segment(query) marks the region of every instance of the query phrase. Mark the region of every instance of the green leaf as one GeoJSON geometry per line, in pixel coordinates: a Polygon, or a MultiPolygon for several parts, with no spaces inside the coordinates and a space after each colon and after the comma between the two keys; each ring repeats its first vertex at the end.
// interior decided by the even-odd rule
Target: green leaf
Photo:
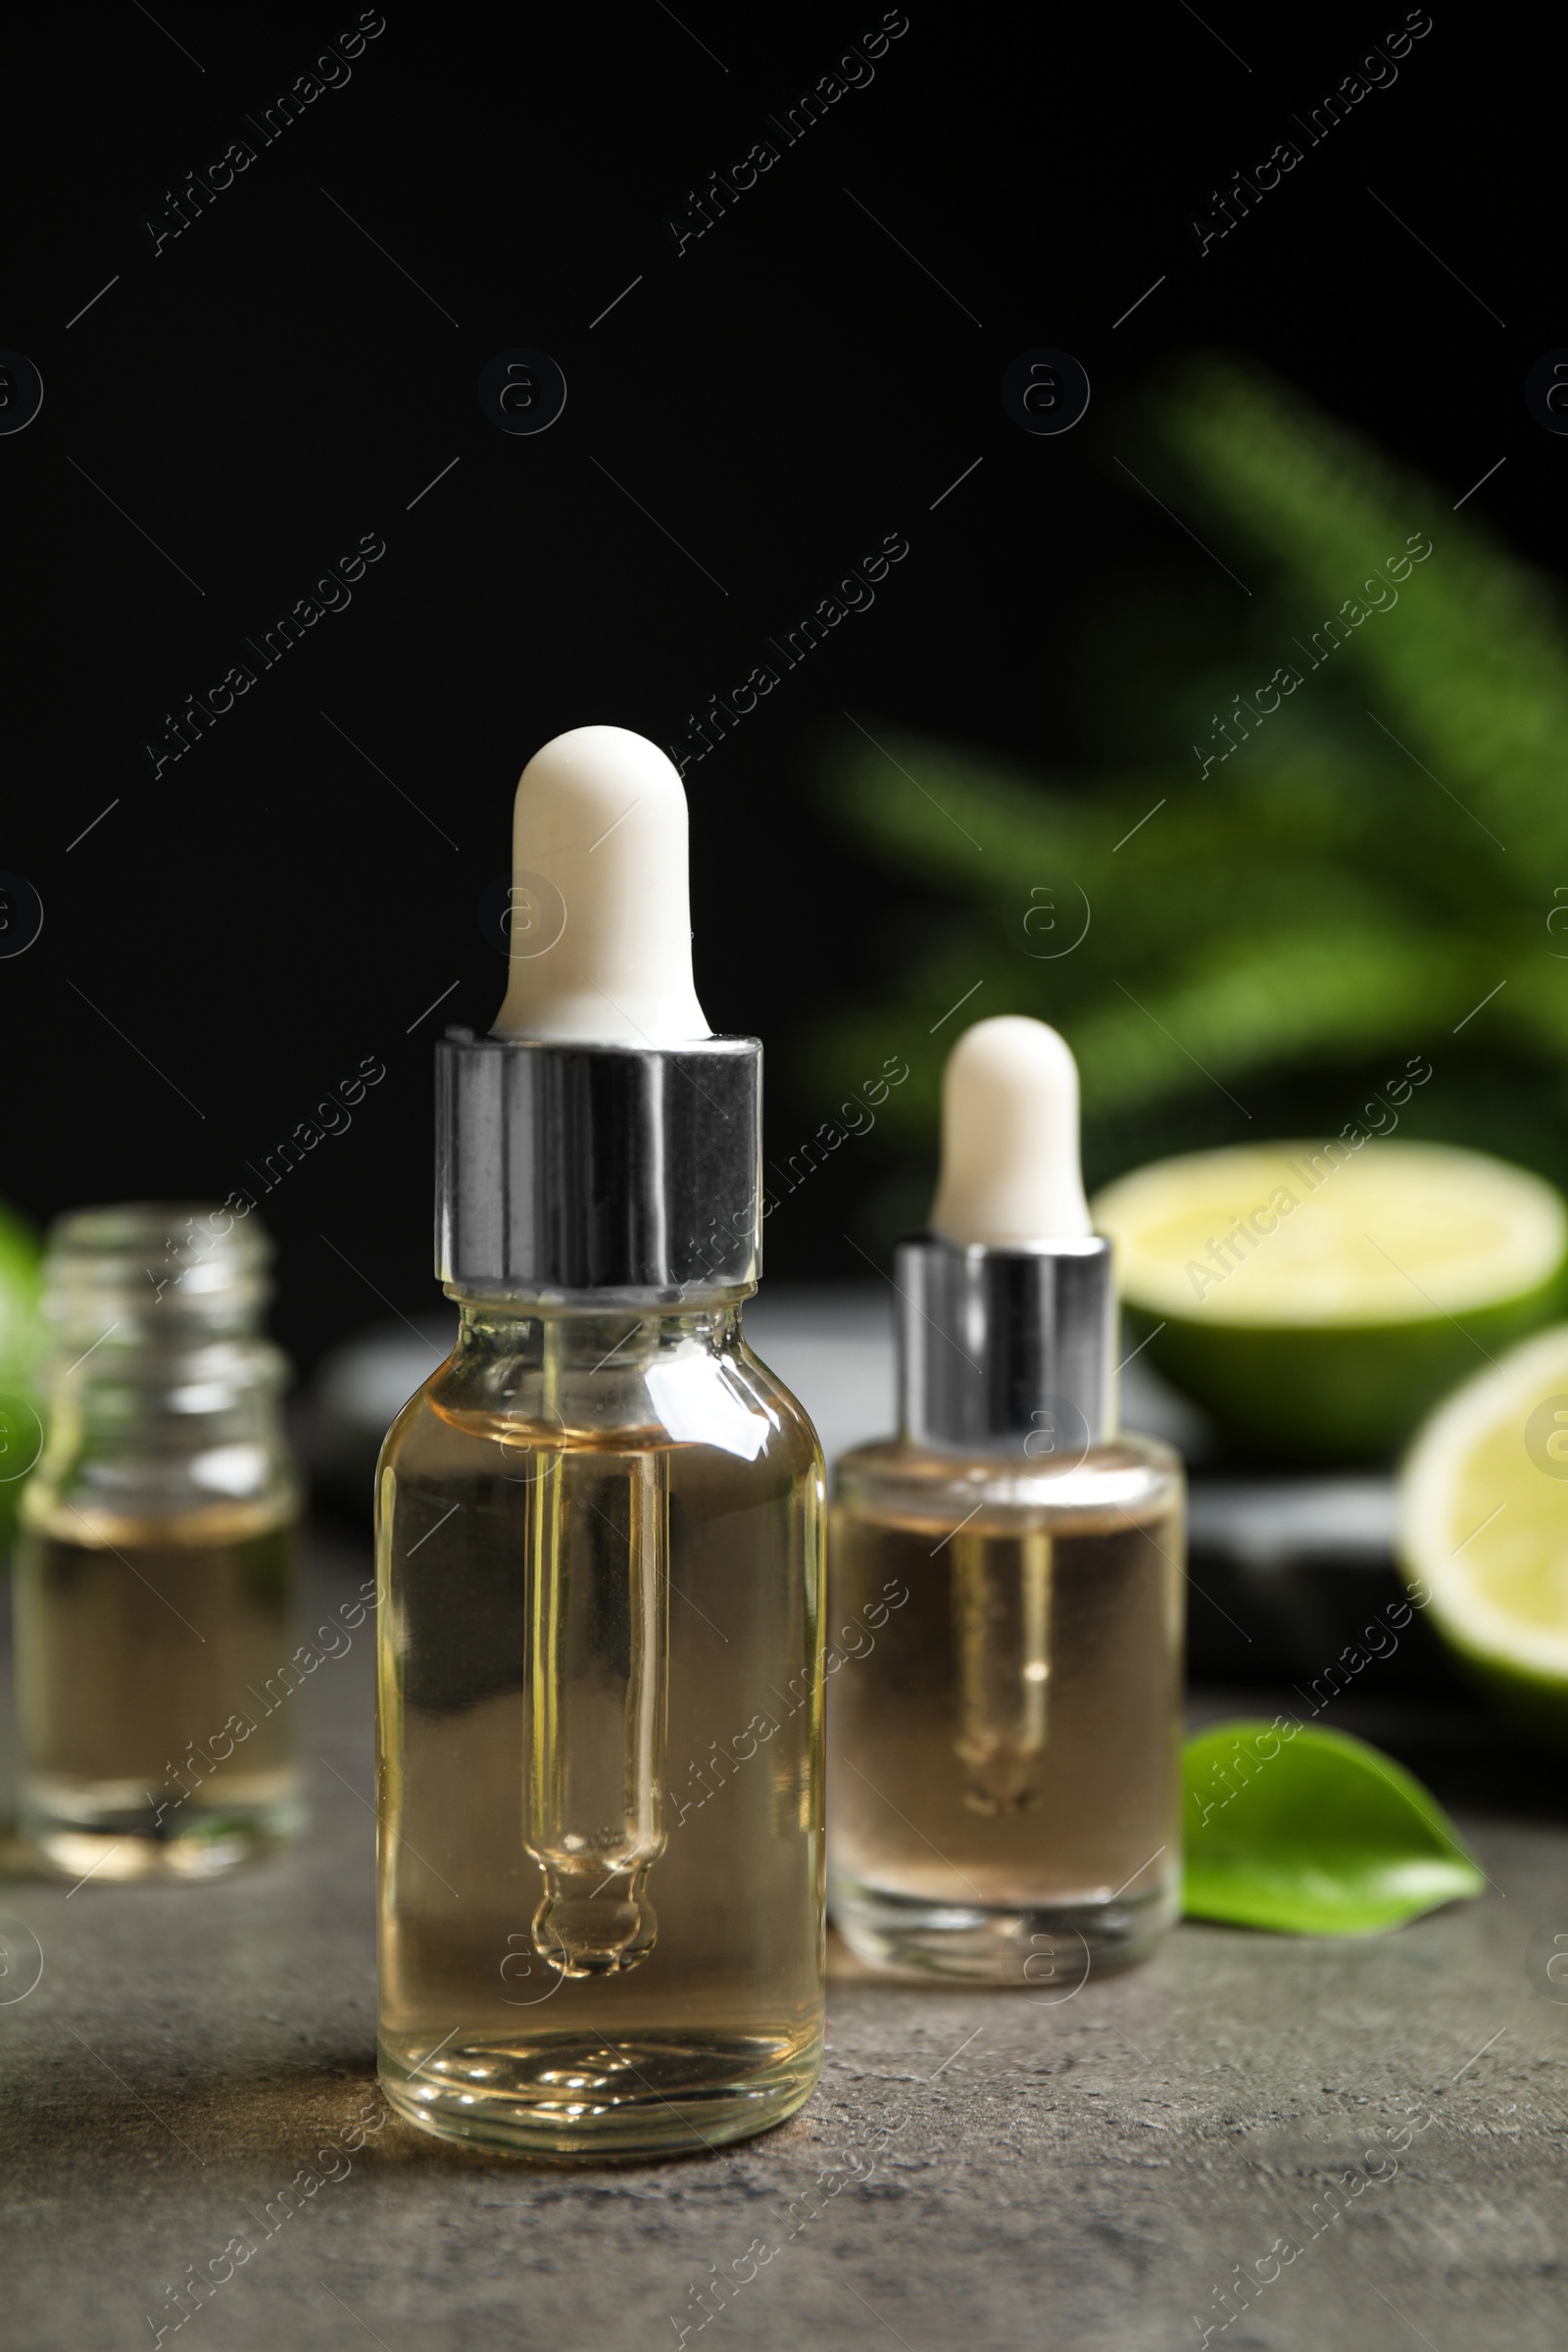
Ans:
{"type": "Polygon", "coordinates": [[[1226,1724],[1188,1741],[1183,1758],[1188,1845],[1184,1912],[1189,1916],[1298,1935],[1349,1936],[1385,1932],[1449,1901],[1480,1894],[1485,1879],[1435,1800],[1405,1769],[1356,1738],[1304,1726],[1282,1730],[1278,1721],[1226,1724]]]}

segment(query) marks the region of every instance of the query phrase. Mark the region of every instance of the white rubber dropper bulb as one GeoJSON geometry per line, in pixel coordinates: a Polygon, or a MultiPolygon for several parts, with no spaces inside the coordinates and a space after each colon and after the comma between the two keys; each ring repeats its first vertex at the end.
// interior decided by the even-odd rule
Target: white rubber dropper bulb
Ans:
{"type": "Polygon", "coordinates": [[[514,800],[510,980],[493,1031],[498,1037],[654,1047],[671,1047],[712,1035],[695,993],[691,954],[687,805],[675,767],[652,742],[617,726],[594,725],[561,734],[536,753],[522,771],[514,800]]]}
{"type": "Polygon", "coordinates": [[[1081,1175],[1078,1073],[1071,1051],[1055,1029],[1028,1016],[1004,1015],[977,1022],[960,1037],[949,1057],[944,1077],[941,1173],[930,1223],[944,1238],[961,1245],[1047,1244],[1089,1236],[1092,1226],[1081,1175]]]}

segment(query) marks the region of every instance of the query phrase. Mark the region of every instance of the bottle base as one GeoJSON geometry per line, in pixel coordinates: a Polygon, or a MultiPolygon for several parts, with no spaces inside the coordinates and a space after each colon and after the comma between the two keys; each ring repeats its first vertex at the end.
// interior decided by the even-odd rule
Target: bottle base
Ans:
{"type": "Polygon", "coordinates": [[[268,1858],[298,1838],[304,1825],[303,1808],[296,1800],[260,1807],[228,1807],[204,1814],[187,1811],[173,1833],[143,1811],[114,1819],[73,1816],[26,1806],[20,1821],[20,1835],[30,1857],[55,1878],[110,1884],[194,1884],[212,1881],[268,1858]]]}
{"type": "Polygon", "coordinates": [[[868,1967],[913,1979],[936,1978],[1018,1986],[1055,1999],[1067,1999],[1091,1978],[1145,1961],[1179,1914],[1176,1887],[1166,1885],[1139,1897],[1021,1906],[946,1903],[897,1894],[846,1880],[830,1886],[830,1916],[856,1958],[868,1967]]]}
{"type": "Polygon", "coordinates": [[[378,2075],[387,2101],[406,2122],[435,2136],[556,2163],[596,2164],[709,2149],[771,2128],[795,2113],[809,2095],[821,2070],[823,2046],[820,2034],[802,2044],[761,2037],[702,2040],[653,2033],[613,2040],[589,2033],[518,2039],[480,2032],[434,2045],[424,2057],[412,2054],[425,2036],[407,2036],[408,2050],[382,2036],[378,2075]]]}

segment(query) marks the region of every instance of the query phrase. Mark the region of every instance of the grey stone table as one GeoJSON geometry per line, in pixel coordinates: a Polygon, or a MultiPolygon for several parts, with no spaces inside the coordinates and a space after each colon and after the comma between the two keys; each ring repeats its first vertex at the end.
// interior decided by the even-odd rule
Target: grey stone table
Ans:
{"type": "MultiPolygon", "coordinates": [[[[1122,2348],[1199,2345],[1359,2348],[1562,2347],[1568,2012],[1533,1984],[1524,1957],[1533,1930],[1568,1925],[1568,1833],[1537,1812],[1550,1770],[1491,1746],[1475,1724],[1376,1720],[1364,1698],[1339,1720],[1396,1742],[1445,1784],[1494,1884],[1485,1899],[1364,1943],[1306,1942],[1185,1925],[1152,1966],[1059,1996],[891,1986],[837,1962],[824,2083],[802,2115],[770,2136],[702,2159],[564,2174],[438,2146],[390,2119],[374,2094],[369,1642],[363,1635],[302,1693],[316,1827],[298,1855],[218,1888],[169,1890],[0,1886],[14,1955],[0,1986],[6,2170],[5,2340],[30,2352],[129,2352],[157,2341],[228,2352],[381,2344],[387,2352],[615,2352],[689,2345],[1122,2348]],[[254,2251],[177,2333],[168,2291],[244,2231],[254,2251]],[[25,1939],[42,1947],[42,1979],[18,2000],[25,1939]]],[[[316,1565],[327,1601],[358,1582],[361,1555],[328,1549],[316,1565]]]]}

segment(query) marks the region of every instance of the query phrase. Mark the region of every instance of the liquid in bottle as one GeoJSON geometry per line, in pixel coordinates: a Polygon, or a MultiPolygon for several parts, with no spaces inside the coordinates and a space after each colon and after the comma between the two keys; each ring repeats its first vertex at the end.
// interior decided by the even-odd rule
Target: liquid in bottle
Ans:
{"type": "Polygon", "coordinates": [[[830,1684],[830,1897],[834,1919],[858,1956],[882,1969],[1034,1984],[1064,1996],[1092,1970],[1144,1957],[1178,1913],[1182,1573],[1182,1471],[1169,1447],[1113,1429],[1110,1246],[1093,1234],[1078,1173],[1077,1073],[1064,1043],[1042,1023],[1007,1015],[973,1026],[951,1055],[945,1087],[943,1174],[930,1231],[900,1245],[896,1271],[902,1437],[852,1451],[838,1464],[830,1535],[831,1627],[859,1623],[879,1602],[888,1611],[870,1648],[842,1657],[830,1684]]]}
{"type": "Polygon", "coordinates": [[[760,1054],[754,1040],[711,1036],[691,984],[684,792],[664,756],[624,730],[594,727],[557,738],[524,769],[515,808],[511,985],[494,1033],[451,1032],[438,1051],[438,1240],[441,1275],[461,1313],[458,1348],[393,1425],[378,1471],[381,2081],[400,2113],[434,2133],[569,2162],[715,2145],[782,2120],[807,2098],[820,2068],[823,1991],[820,1633],[822,1468],[809,1421],[745,1345],[740,1314],[759,1273],[760,1054]]]}

